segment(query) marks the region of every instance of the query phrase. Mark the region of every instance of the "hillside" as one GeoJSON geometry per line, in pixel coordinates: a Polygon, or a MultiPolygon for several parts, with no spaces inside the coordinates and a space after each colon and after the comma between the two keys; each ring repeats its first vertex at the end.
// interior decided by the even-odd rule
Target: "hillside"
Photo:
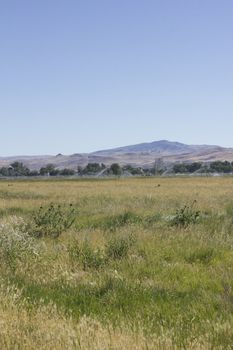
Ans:
{"type": "Polygon", "coordinates": [[[0,167],[8,166],[15,161],[20,161],[22,162],[31,169],[38,169],[46,164],[51,163],[60,168],[66,167],[76,169],[78,165],[80,166],[84,166],[88,163],[103,163],[107,165],[117,162],[122,165],[129,164],[136,166],[143,166],[148,167],[152,166],[157,159],[162,158],[165,163],[197,161],[208,162],[216,160],[224,160],[233,161],[233,148],[225,148],[214,145],[189,145],[177,142],[173,142],[164,140],[148,143],[144,143],[105,150],[101,150],[90,153],[77,153],[70,155],[57,154],[59,155],[24,156],[0,157],[0,167]]]}
{"type": "Polygon", "coordinates": [[[121,147],[113,149],[94,152],[97,154],[107,155],[112,154],[138,153],[146,152],[149,153],[154,153],[166,155],[184,154],[188,153],[189,154],[198,151],[212,150],[217,149],[222,149],[218,146],[198,145],[189,145],[177,142],[173,142],[165,140],[159,140],[161,141],[156,141],[148,143],[144,143],[133,145],[121,147]]]}

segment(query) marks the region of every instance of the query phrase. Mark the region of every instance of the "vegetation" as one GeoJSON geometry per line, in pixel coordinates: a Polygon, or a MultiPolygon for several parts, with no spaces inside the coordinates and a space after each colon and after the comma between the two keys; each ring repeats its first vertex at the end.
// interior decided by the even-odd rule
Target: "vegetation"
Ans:
{"type": "Polygon", "coordinates": [[[121,175],[122,171],[122,170],[119,164],[117,163],[113,163],[110,168],[110,170],[113,174],[114,175],[119,175],[117,176],[121,175]]]}
{"type": "Polygon", "coordinates": [[[185,163],[175,164],[173,167],[173,171],[176,173],[193,173],[201,169],[202,164],[199,162],[196,162],[192,163],[185,163]]]}
{"type": "Polygon", "coordinates": [[[37,237],[48,236],[54,237],[56,238],[62,234],[60,233],[67,231],[73,224],[75,220],[77,214],[75,209],[73,208],[72,204],[67,205],[55,204],[51,203],[47,206],[40,206],[40,208],[33,213],[31,221],[27,229],[33,235],[37,237]]]}
{"type": "Polygon", "coordinates": [[[5,349],[150,349],[232,349],[233,333],[233,252],[233,190],[231,177],[211,178],[154,178],[141,178],[56,180],[0,180],[0,310],[1,314],[0,331],[0,348],[5,349]]]}
{"type": "Polygon", "coordinates": [[[190,205],[185,205],[182,207],[176,210],[176,211],[175,215],[171,216],[170,215],[170,220],[171,224],[177,226],[182,227],[186,227],[191,224],[195,224],[200,217],[200,212],[199,210],[195,210],[194,206],[196,202],[196,200],[190,205]]]}
{"type": "Polygon", "coordinates": [[[203,173],[232,173],[233,171],[233,162],[223,161],[213,161],[215,162],[211,162],[208,164],[203,164],[199,162],[187,163],[178,163],[173,166],[173,172],[176,173],[184,173],[182,174],[189,173],[196,173],[194,172],[203,173]]]}
{"type": "Polygon", "coordinates": [[[107,167],[104,163],[88,163],[85,167],[77,166],[77,170],[66,168],[60,169],[56,168],[54,164],[48,164],[38,170],[31,170],[22,163],[20,162],[14,162],[8,167],[4,167],[0,168],[0,177],[19,177],[23,176],[25,177],[32,176],[30,177],[47,176],[95,176],[99,175],[104,176],[129,176],[127,175],[136,176],[157,176],[165,174],[163,173],[178,174],[191,174],[195,173],[204,174],[218,173],[229,174],[233,173],[233,162],[223,161],[216,161],[208,163],[195,162],[183,163],[176,163],[172,166],[167,166],[163,163],[162,159],[158,159],[155,163],[153,167],[149,168],[134,167],[130,164],[121,167],[118,163],[114,163],[107,167]]]}
{"type": "Polygon", "coordinates": [[[86,167],[82,169],[79,169],[80,174],[83,175],[94,175],[98,173],[107,167],[103,164],[95,163],[88,163],[86,167]]]}

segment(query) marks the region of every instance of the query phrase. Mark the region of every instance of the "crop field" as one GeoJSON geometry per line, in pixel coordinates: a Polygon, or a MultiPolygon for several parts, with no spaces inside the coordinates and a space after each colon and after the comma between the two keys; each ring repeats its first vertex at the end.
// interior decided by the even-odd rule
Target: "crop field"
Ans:
{"type": "Polygon", "coordinates": [[[0,349],[83,349],[108,350],[151,349],[233,349],[233,177],[212,178],[208,177],[196,178],[152,178],[60,180],[0,180],[0,349]]]}

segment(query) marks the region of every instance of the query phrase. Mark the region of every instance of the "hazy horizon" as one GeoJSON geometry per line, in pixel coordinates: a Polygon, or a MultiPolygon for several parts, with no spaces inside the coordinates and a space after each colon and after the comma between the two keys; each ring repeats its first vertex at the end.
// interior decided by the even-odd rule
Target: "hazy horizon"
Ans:
{"type": "Polygon", "coordinates": [[[1,81],[0,86],[0,119],[1,123],[0,140],[0,156],[86,153],[129,145],[166,139],[188,144],[206,144],[232,148],[233,112],[232,104],[233,84],[233,21],[233,3],[229,0],[218,1],[212,0],[189,2],[182,0],[143,0],[101,0],[97,1],[91,0],[42,0],[35,2],[28,0],[11,0],[0,4],[0,41],[1,45],[0,66],[1,81]]]}

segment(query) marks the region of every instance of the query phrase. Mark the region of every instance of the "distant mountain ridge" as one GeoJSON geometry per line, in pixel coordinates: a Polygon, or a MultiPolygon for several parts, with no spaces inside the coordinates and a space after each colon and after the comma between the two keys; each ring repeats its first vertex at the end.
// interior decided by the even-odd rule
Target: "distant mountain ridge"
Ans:
{"type": "Polygon", "coordinates": [[[28,167],[33,170],[35,169],[39,169],[49,163],[53,164],[60,169],[65,168],[77,169],[77,166],[84,166],[90,163],[102,163],[109,165],[116,162],[122,165],[129,164],[133,166],[152,167],[155,161],[161,158],[165,163],[184,162],[192,162],[196,161],[207,162],[211,162],[217,160],[222,160],[233,161],[233,148],[226,148],[215,145],[189,145],[178,142],[174,142],[166,140],[160,140],[151,142],[125,146],[111,149],[97,151],[90,153],[76,153],[69,155],[64,155],[60,153],[56,155],[26,156],[22,156],[0,157],[0,167],[9,166],[12,162],[17,161],[23,162],[28,167]]]}
{"type": "Polygon", "coordinates": [[[96,154],[101,154],[105,155],[107,154],[126,153],[151,152],[159,153],[176,154],[187,153],[191,153],[197,151],[205,150],[210,149],[222,149],[222,147],[214,145],[189,145],[178,142],[174,142],[166,140],[162,140],[158,141],[154,141],[149,143],[142,143],[133,145],[125,146],[107,150],[103,150],[95,152],[93,153],[96,154]]]}

